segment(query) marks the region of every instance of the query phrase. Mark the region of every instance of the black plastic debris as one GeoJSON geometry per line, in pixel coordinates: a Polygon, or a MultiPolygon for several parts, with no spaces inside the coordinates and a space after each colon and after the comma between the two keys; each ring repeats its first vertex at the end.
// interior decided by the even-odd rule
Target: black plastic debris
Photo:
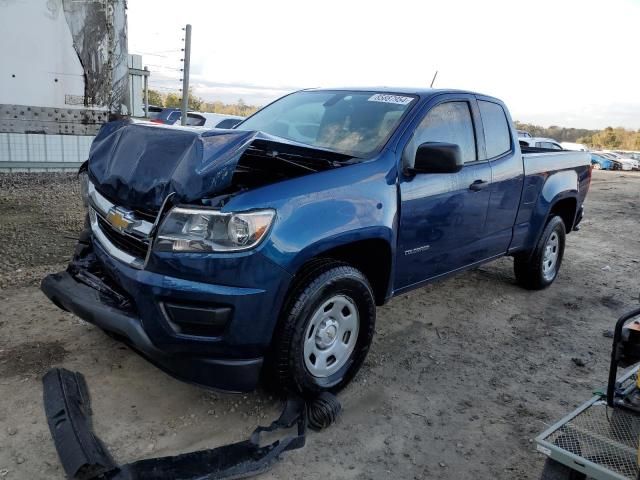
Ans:
{"type": "Polygon", "coordinates": [[[64,369],[52,369],[43,377],[44,391],[44,404],[50,430],[61,462],[68,478],[76,480],[149,480],[153,479],[166,480],[214,480],[247,478],[267,471],[278,461],[281,453],[304,447],[307,423],[309,414],[309,426],[317,430],[329,426],[339,415],[341,407],[336,397],[325,392],[307,404],[301,397],[292,394],[287,399],[280,417],[266,427],[258,427],[247,440],[215,448],[178,455],[143,460],[119,466],[114,461],[105,446],[93,432],[88,388],[82,374],[64,369]],[[281,432],[282,437],[265,445],[261,444],[263,434],[272,434],[281,432]]]}
{"type": "Polygon", "coordinates": [[[91,413],[88,391],[84,377],[79,373],[73,372],[63,369],[52,369],[47,372],[43,379],[44,408],[51,433],[61,462],[68,477],[81,480],[100,478],[100,475],[113,470],[116,466],[103,444],[93,433],[91,422],[91,413]]]}
{"type": "Polygon", "coordinates": [[[314,430],[318,431],[323,429],[334,423],[341,412],[341,405],[335,396],[327,392],[323,392],[310,403],[308,404],[307,411],[307,416],[308,426],[314,430]]]}

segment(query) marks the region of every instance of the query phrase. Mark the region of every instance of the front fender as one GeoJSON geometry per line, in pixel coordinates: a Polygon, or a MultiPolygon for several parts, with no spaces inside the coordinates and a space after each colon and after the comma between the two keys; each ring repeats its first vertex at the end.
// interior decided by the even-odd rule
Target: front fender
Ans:
{"type": "MultiPolygon", "coordinates": [[[[374,226],[354,230],[346,231],[339,234],[324,238],[302,249],[289,263],[290,269],[290,273],[294,273],[299,270],[302,266],[313,258],[321,256],[325,253],[336,248],[346,246],[364,240],[381,240],[388,244],[390,251],[394,252],[392,247],[395,237],[393,229],[381,226],[374,226]]],[[[396,256],[392,254],[392,261],[396,256]]],[[[377,259],[371,259],[373,263],[377,259]]]]}
{"type": "Polygon", "coordinates": [[[260,208],[272,208],[276,210],[276,218],[268,238],[260,252],[292,275],[307,261],[328,250],[355,241],[369,239],[384,239],[395,249],[395,223],[397,215],[397,188],[395,176],[388,173],[396,170],[394,157],[383,154],[381,158],[283,181],[241,194],[231,200],[225,207],[228,211],[239,211],[260,208]]]}

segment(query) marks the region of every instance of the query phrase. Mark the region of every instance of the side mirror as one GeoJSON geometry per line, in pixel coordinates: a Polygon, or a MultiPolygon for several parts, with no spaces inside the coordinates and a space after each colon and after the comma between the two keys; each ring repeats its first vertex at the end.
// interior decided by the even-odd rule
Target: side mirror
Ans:
{"type": "Polygon", "coordinates": [[[455,173],[461,170],[463,163],[461,150],[459,146],[455,144],[440,142],[427,142],[420,145],[417,149],[413,167],[408,169],[410,173],[455,173]]]}

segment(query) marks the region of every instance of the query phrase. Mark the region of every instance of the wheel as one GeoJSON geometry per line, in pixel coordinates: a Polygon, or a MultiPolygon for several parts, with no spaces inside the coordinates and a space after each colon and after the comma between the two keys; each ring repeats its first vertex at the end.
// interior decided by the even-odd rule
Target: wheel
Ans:
{"type": "Polygon", "coordinates": [[[600,164],[599,163],[595,163],[594,165],[593,163],[593,169],[598,170],[600,170],[602,168],[600,164]]]}
{"type": "Polygon", "coordinates": [[[372,340],[375,324],[375,301],[371,287],[363,274],[355,268],[343,263],[326,259],[308,268],[300,275],[289,296],[274,335],[273,350],[273,378],[277,391],[291,389],[306,395],[315,395],[324,391],[336,392],[348,384],[360,368],[365,358],[372,340]]]}
{"type": "Polygon", "coordinates": [[[585,475],[570,468],[550,458],[547,458],[540,479],[543,480],[582,480],[587,479],[585,475]]]}
{"type": "Polygon", "coordinates": [[[514,263],[514,269],[516,278],[519,284],[528,289],[536,290],[543,289],[551,285],[556,278],[560,268],[564,252],[566,232],[563,220],[558,216],[554,216],[549,220],[537,245],[533,252],[519,254],[515,256],[514,263]]]}

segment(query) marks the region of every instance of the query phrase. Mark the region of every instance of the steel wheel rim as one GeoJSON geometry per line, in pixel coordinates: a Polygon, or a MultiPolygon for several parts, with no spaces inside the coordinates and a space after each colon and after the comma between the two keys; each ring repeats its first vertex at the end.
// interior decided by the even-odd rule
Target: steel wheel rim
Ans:
{"type": "Polygon", "coordinates": [[[326,301],[314,312],[303,337],[303,349],[305,365],[310,374],[319,378],[326,378],[340,370],[348,361],[356,346],[359,328],[359,316],[357,307],[352,299],[343,295],[335,295],[326,301]]]}
{"type": "Polygon", "coordinates": [[[542,268],[543,270],[543,276],[545,280],[550,281],[556,276],[558,258],[559,258],[560,243],[558,234],[554,231],[550,236],[545,245],[542,268]]]}

